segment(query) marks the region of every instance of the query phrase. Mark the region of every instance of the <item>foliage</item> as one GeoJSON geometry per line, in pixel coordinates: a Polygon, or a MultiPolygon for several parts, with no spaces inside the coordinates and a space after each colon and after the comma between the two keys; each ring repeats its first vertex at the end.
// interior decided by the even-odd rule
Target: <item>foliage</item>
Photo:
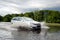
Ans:
{"type": "Polygon", "coordinates": [[[59,11],[49,10],[34,10],[36,11],[22,13],[18,14],[8,14],[4,16],[5,17],[0,16],[0,21],[9,22],[10,22],[13,17],[18,17],[16,16],[24,17],[22,16],[26,17],[29,17],[35,20],[40,22],[41,21],[45,21],[49,23],[60,23],[60,12],[59,11]]]}
{"type": "Polygon", "coordinates": [[[3,21],[3,18],[4,17],[0,16],[0,22],[3,21]]]}
{"type": "Polygon", "coordinates": [[[60,31],[60,24],[58,23],[46,23],[47,26],[50,27],[49,32],[56,32],[60,31]]]}

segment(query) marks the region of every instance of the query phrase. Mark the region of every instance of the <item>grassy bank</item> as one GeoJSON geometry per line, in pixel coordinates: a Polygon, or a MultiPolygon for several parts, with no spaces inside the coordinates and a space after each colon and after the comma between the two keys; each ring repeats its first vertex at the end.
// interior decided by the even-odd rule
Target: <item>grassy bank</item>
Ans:
{"type": "Polygon", "coordinates": [[[46,23],[46,25],[50,27],[49,32],[56,32],[60,31],[60,24],[58,23],[46,23]]]}

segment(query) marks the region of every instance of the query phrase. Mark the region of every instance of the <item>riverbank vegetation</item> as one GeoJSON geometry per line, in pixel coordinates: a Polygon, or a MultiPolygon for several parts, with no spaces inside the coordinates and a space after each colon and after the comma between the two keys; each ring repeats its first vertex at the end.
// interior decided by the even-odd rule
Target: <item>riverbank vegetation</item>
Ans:
{"type": "Polygon", "coordinates": [[[56,31],[60,30],[60,11],[48,10],[35,10],[37,11],[28,12],[17,14],[8,14],[4,16],[0,16],[0,22],[3,22],[1,21],[6,22],[10,22],[13,17],[18,17],[16,16],[24,17],[22,16],[26,17],[29,17],[35,20],[40,22],[41,21],[45,21],[48,25],[50,28],[49,30],[52,31],[56,31]]]}
{"type": "Polygon", "coordinates": [[[10,22],[13,17],[17,17],[18,16],[23,17],[21,16],[29,17],[35,20],[40,22],[41,21],[46,21],[48,23],[60,23],[60,11],[48,10],[35,10],[37,11],[28,12],[17,14],[8,14],[4,16],[0,16],[0,23],[2,21],[6,22],[10,22]]]}
{"type": "Polygon", "coordinates": [[[60,31],[60,24],[58,23],[46,23],[47,26],[50,27],[49,32],[56,32],[60,31]]]}

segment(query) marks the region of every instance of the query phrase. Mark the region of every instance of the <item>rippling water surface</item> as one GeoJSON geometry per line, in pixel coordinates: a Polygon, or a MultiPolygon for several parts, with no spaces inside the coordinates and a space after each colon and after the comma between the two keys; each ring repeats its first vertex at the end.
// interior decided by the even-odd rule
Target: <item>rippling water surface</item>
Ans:
{"type": "MultiPolygon", "coordinates": [[[[48,31],[47,35],[43,36],[45,35],[39,33],[39,34],[35,32],[29,31],[23,31],[11,30],[7,30],[5,29],[6,27],[5,28],[6,24],[4,23],[5,24],[4,29],[5,30],[1,29],[2,24],[0,23],[1,24],[0,27],[0,40],[60,40],[60,32],[50,33],[48,31]]],[[[9,23],[8,25],[10,25],[9,23]]],[[[7,27],[8,27],[8,26],[7,25],[7,27]]]]}
{"type": "Polygon", "coordinates": [[[30,31],[10,31],[0,30],[0,40],[40,40],[40,34],[34,33],[30,31]]]}
{"type": "Polygon", "coordinates": [[[60,40],[60,32],[54,33],[48,33],[46,37],[39,35],[41,34],[34,33],[30,31],[12,31],[0,30],[0,40],[60,40]]]}

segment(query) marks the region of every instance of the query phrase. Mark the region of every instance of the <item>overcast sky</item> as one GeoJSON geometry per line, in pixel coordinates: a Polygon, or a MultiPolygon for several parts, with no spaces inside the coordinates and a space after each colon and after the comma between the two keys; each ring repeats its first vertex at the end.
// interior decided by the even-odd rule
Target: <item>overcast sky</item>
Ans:
{"type": "Polygon", "coordinates": [[[58,7],[60,7],[60,0],[0,0],[0,15],[5,15],[9,13],[9,14],[14,13],[18,13],[30,11],[34,9],[35,10],[36,9],[40,9],[41,10],[45,8],[58,7]]]}

